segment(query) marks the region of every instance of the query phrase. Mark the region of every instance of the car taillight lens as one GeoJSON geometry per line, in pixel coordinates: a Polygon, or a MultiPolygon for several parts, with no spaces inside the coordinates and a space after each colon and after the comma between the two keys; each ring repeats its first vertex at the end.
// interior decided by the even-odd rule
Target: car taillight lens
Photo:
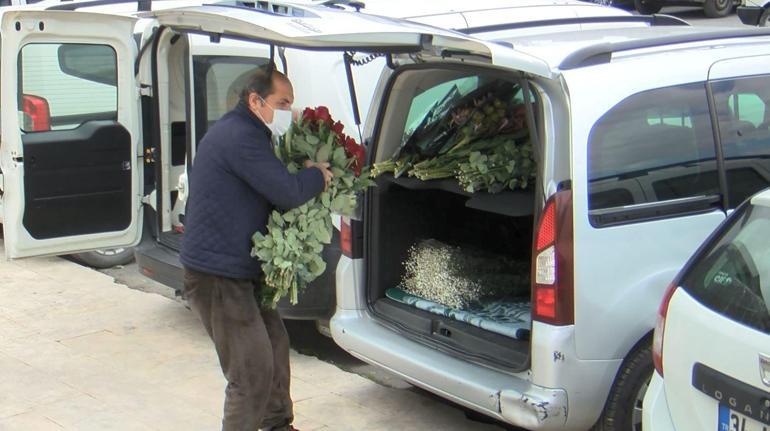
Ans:
{"type": "Polygon", "coordinates": [[[663,347],[665,326],[668,307],[671,299],[677,288],[676,284],[671,284],[667,289],[658,310],[658,314],[653,337],[653,347],[652,351],[653,361],[656,371],[663,377],[663,347]]]}
{"type": "Polygon", "coordinates": [[[548,200],[536,231],[533,255],[532,285],[533,319],[556,325],[569,325],[574,323],[573,260],[572,191],[559,191],[548,200]]]}
{"type": "Polygon", "coordinates": [[[32,132],[49,131],[51,127],[50,109],[47,100],[41,97],[30,95],[22,95],[22,110],[24,114],[24,118],[25,122],[24,126],[24,130],[28,132],[32,132]]]}
{"type": "Polygon", "coordinates": [[[353,245],[352,230],[349,221],[344,217],[342,217],[340,227],[340,245],[342,254],[350,258],[354,257],[353,256],[353,245]]]}

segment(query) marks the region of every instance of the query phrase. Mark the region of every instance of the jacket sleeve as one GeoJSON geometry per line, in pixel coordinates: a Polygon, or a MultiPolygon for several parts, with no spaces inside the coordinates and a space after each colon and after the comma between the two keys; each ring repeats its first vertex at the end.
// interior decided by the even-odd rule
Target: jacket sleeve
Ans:
{"type": "Polygon", "coordinates": [[[304,168],[296,174],[291,174],[283,163],[275,156],[268,138],[260,135],[245,139],[240,139],[234,143],[237,150],[230,154],[230,160],[236,175],[240,177],[275,206],[282,210],[287,210],[300,206],[323,191],[325,185],[322,172],[317,168],[304,168]]]}

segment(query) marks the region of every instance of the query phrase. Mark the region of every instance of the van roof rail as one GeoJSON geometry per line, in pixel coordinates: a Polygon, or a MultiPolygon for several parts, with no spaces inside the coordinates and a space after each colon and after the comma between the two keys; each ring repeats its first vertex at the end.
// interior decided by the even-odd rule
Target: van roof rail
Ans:
{"type": "Polygon", "coordinates": [[[679,18],[673,16],[661,14],[656,14],[652,15],[607,16],[561,18],[507,23],[467,28],[458,30],[460,33],[471,34],[536,27],[578,24],[622,23],[647,23],[653,26],[689,26],[689,23],[679,18]]]}
{"type": "Polygon", "coordinates": [[[116,4],[137,3],[137,11],[152,11],[152,0],[89,0],[91,1],[73,2],[68,2],[47,7],[46,10],[76,10],[80,8],[89,7],[102,6],[116,4]]]}
{"type": "Polygon", "coordinates": [[[712,31],[704,31],[686,34],[679,34],[613,43],[603,43],[582,48],[568,55],[559,65],[559,69],[564,70],[574,69],[593,65],[609,63],[614,53],[618,52],[688,43],[713,41],[722,39],[743,38],[770,36],[770,29],[748,28],[750,29],[731,29],[712,31]]]}

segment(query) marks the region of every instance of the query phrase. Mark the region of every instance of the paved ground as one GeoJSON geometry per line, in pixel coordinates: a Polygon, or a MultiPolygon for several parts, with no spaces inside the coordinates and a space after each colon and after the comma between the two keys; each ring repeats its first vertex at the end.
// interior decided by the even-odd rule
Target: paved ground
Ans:
{"type": "MultiPolygon", "coordinates": [[[[214,430],[220,427],[223,382],[210,341],[191,312],[178,302],[155,294],[137,291],[115,283],[111,277],[60,258],[42,258],[0,263],[0,431],[91,430],[214,430]]],[[[301,430],[420,430],[430,428],[444,430],[498,430],[502,428],[468,421],[460,410],[420,391],[386,387],[311,357],[292,352],[293,379],[292,393],[296,403],[297,425],[301,430]]]]}

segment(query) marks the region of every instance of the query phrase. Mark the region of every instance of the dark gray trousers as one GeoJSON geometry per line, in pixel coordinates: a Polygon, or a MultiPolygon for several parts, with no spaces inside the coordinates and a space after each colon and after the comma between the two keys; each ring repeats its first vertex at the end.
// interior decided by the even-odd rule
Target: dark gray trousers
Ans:
{"type": "Polygon", "coordinates": [[[254,431],[259,428],[266,429],[287,427],[293,421],[293,409],[290,391],[289,338],[279,314],[274,310],[261,310],[258,301],[260,286],[259,280],[233,279],[199,272],[186,268],[184,279],[184,294],[190,306],[200,319],[214,343],[223,373],[227,381],[222,431],[254,431]]]}

